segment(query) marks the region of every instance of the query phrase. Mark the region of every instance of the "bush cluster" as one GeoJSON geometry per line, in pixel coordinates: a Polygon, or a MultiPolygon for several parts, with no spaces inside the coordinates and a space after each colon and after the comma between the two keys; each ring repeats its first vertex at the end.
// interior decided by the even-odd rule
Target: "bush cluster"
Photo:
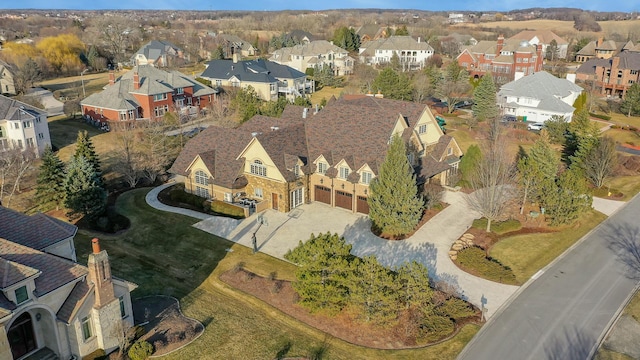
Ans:
{"type": "Polygon", "coordinates": [[[611,120],[611,116],[605,115],[606,114],[589,113],[590,116],[593,117],[601,119],[608,121],[611,120]]]}
{"type": "Polygon", "coordinates": [[[215,200],[211,202],[211,209],[215,214],[240,219],[245,217],[244,209],[219,200],[215,200]]]}
{"type": "Polygon", "coordinates": [[[517,284],[515,275],[509,267],[502,264],[498,261],[490,257],[486,256],[485,252],[482,248],[475,246],[460,250],[457,255],[457,263],[462,267],[476,272],[483,277],[493,281],[495,281],[507,284],[517,284]]]}
{"type": "Polygon", "coordinates": [[[170,194],[170,199],[175,202],[189,205],[206,210],[208,208],[203,206],[207,203],[207,199],[194,194],[188,193],[182,189],[175,188],[170,194]]]}

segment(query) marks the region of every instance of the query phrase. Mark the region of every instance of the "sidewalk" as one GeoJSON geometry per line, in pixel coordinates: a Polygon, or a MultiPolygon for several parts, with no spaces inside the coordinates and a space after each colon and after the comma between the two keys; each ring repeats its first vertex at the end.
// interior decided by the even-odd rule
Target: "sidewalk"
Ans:
{"type": "Polygon", "coordinates": [[[448,254],[451,244],[467,230],[477,215],[469,209],[464,198],[466,194],[457,192],[445,192],[444,201],[451,204],[434,217],[410,238],[402,241],[389,241],[381,239],[370,232],[370,220],[366,216],[316,202],[302,205],[289,213],[283,213],[268,209],[260,214],[255,214],[241,221],[203,214],[184,209],[178,209],[159,203],[157,196],[159,191],[174,184],[167,184],[148,192],[147,201],[152,207],[160,210],[174,212],[201,219],[194,227],[252,248],[252,236],[255,232],[259,251],[281,259],[288,250],[297,246],[300,241],[306,241],[313,234],[330,232],[344,236],[346,241],[353,246],[352,253],[358,256],[375,255],[381,264],[391,268],[399,266],[408,261],[417,261],[428,267],[431,277],[436,281],[445,281],[457,289],[464,298],[480,308],[484,303],[488,318],[517,290],[517,286],[505,285],[480,278],[462,271],[449,259],[448,254]],[[263,219],[263,224],[259,224],[259,216],[263,219]]]}

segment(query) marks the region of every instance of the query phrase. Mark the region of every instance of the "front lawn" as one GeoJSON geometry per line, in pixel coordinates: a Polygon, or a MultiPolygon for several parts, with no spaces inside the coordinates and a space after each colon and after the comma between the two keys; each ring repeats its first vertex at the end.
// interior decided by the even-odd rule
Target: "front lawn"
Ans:
{"type": "Polygon", "coordinates": [[[558,232],[548,233],[536,233],[512,236],[502,239],[491,248],[490,253],[491,257],[508,267],[512,270],[516,277],[517,282],[521,284],[525,282],[533,275],[556,258],[593,228],[606,219],[606,215],[592,210],[580,217],[574,224],[561,228],[558,232]]]}
{"type": "MultiPolygon", "coordinates": [[[[180,298],[184,315],[200,320],[206,327],[204,334],[188,346],[163,358],[170,359],[275,359],[279,353],[290,357],[324,354],[323,358],[338,359],[454,359],[480,328],[475,325],[465,325],[454,338],[432,347],[408,350],[379,351],[352,345],[306,325],[253,297],[230,287],[219,280],[219,275],[243,262],[246,269],[265,277],[274,272],[279,279],[293,280],[294,265],[260,253],[253,255],[248,248],[191,227],[197,220],[180,215],[166,213],[150,208],[143,199],[149,189],[137,189],[122,194],[116,202],[117,210],[131,219],[131,228],[118,236],[99,235],[102,247],[109,252],[114,274],[138,284],[139,288],[132,293],[133,298],[151,294],[167,294],[180,298]]],[[[82,230],[75,237],[79,263],[85,263],[90,249],[90,240],[95,234],[82,230]]]]}

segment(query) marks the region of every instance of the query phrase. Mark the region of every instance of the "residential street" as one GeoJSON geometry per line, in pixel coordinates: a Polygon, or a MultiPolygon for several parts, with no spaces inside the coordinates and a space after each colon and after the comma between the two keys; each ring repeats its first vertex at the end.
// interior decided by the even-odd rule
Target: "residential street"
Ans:
{"type": "Polygon", "coordinates": [[[537,275],[537,279],[522,288],[521,292],[486,324],[460,355],[458,359],[587,359],[597,348],[599,340],[636,286],[640,267],[640,258],[630,256],[632,252],[640,250],[640,225],[637,221],[637,215],[640,211],[640,197],[636,197],[589,234],[564,257],[559,259],[537,275]]]}

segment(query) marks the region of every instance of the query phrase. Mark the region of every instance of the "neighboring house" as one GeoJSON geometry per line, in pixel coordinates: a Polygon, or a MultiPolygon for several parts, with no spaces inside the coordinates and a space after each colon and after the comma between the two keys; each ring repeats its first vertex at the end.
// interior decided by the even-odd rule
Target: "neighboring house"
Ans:
{"type": "Polygon", "coordinates": [[[177,59],[181,59],[186,60],[183,50],[171,43],[166,41],[157,40],[153,40],[143,46],[132,56],[131,60],[132,66],[143,65],[152,65],[158,67],[166,67],[175,64],[177,59]]]}
{"type": "Polygon", "coordinates": [[[640,45],[634,45],[632,41],[622,42],[616,42],[612,40],[605,40],[601,37],[596,40],[590,42],[576,53],[576,62],[583,63],[591,59],[597,58],[598,59],[608,59],[622,52],[636,52],[640,51],[640,45]]]}
{"type": "Polygon", "coordinates": [[[376,24],[365,24],[358,28],[355,33],[360,37],[361,43],[382,38],[388,37],[389,35],[386,27],[382,27],[376,24]]]}
{"type": "Polygon", "coordinates": [[[528,122],[544,122],[554,115],[563,116],[567,121],[571,121],[574,110],[573,104],[584,89],[569,80],[558,78],[544,71],[536,73],[502,85],[497,95],[497,102],[504,115],[512,115],[521,117],[528,122]]]}
{"type": "Polygon", "coordinates": [[[604,66],[609,63],[609,59],[600,59],[595,57],[586,61],[579,66],[576,70],[576,79],[579,81],[588,82],[592,82],[596,80],[596,66],[604,66]]]}
{"type": "Polygon", "coordinates": [[[33,148],[37,150],[37,155],[41,155],[47,146],[51,146],[51,142],[47,120],[47,113],[43,110],[37,108],[22,102],[0,95],[0,151],[18,147],[22,149],[29,148],[33,148]]]}
{"type": "Polygon", "coordinates": [[[497,41],[480,41],[475,45],[464,49],[457,58],[458,63],[469,72],[472,77],[477,78],[481,77],[488,72],[492,73],[494,80],[497,84],[502,84],[515,80],[517,72],[526,76],[542,70],[543,62],[542,44],[534,45],[530,44],[526,41],[514,40],[505,40],[503,36],[499,35],[497,41]]]}
{"type": "Polygon", "coordinates": [[[449,13],[448,16],[448,22],[451,24],[455,24],[462,23],[466,22],[465,17],[466,16],[462,13],[449,13]]]}
{"type": "Polygon", "coordinates": [[[216,100],[217,91],[196,81],[177,71],[165,71],[149,65],[140,65],[135,67],[116,80],[114,73],[110,73],[109,83],[103,91],[91,95],[81,101],[82,112],[85,117],[101,123],[107,123],[130,122],[144,120],[161,120],[166,112],[176,112],[193,114],[203,109],[216,100]]]}
{"type": "Polygon", "coordinates": [[[14,76],[16,73],[16,68],[1,60],[0,61],[0,94],[16,95],[16,92],[14,80],[14,76]]]}
{"type": "Polygon", "coordinates": [[[285,40],[290,39],[297,43],[303,44],[307,44],[313,41],[318,40],[312,34],[306,31],[301,30],[297,29],[298,30],[293,30],[287,34],[285,36],[285,40]]]}
{"type": "Polygon", "coordinates": [[[314,92],[314,86],[312,81],[308,81],[304,73],[285,65],[280,64],[267,60],[260,59],[243,61],[237,61],[235,55],[233,60],[214,60],[207,62],[205,71],[201,75],[201,77],[211,81],[212,85],[219,87],[221,86],[246,88],[251,85],[261,99],[267,101],[276,101],[279,95],[283,95],[292,100],[297,97],[314,92]]]}
{"type": "Polygon", "coordinates": [[[475,45],[479,42],[475,38],[467,34],[453,33],[450,34],[445,36],[439,36],[438,40],[442,49],[443,53],[449,56],[454,57],[460,54],[462,48],[475,45]]]}
{"type": "Polygon", "coordinates": [[[626,92],[630,86],[640,81],[640,52],[630,52],[626,51],[610,58],[602,61],[595,64],[595,88],[601,90],[602,95],[612,96],[622,98],[626,95],[626,92]]]}
{"type": "Polygon", "coordinates": [[[529,44],[534,45],[542,44],[542,51],[543,57],[546,57],[547,47],[551,44],[552,40],[556,40],[557,52],[555,59],[566,59],[568,51],[569,42],[560,37],[556,34],[549,30],[524,30],[508,39],[508,40],[527,41],[529,44]]]}
{"type": "Polygon", "coordinates": [[[367,200],[370,181],[378,175],[379,167],[385,158],[390,138],[397,133],[407,142],[409,150],[408,158],[414,168],[419,185],[431,181],[446,184],[450,173],[456,171],[462,153],[454,138],[444,135],[429,107],[420,104],[361,95],[354,95],[330,100],[322,110],[288,105],[281,118],[256,116],[236,129],[210,127],[188,142],[170,169],[185,185],[186,190],[204,197],[235,203],[240,198],[249,198],[257,201],[256,212],[269,208],[283,212],[287,212],[306,202],[316,201],[355,212],[368,214],[367,200]]]}
{"type": "Polygon", "coordinates": [[[336,46],[325,40],[317,40],[306,44],[302,44],[291,47],[282,48],[274,51],[269,60],[283,65],[286,65],[304,73],[308,68],[315,69],[315,68],[322,69],[326,67],[331,68],[335,76],[352,75],[355,61],[352,57],[350,57],[348,51],[336,46]]]}
{"type": "Polygon", "coordinates": [[[215,43],[222,47],[225,58],[232,58],[234,54],[239,54],[243,57],[251,56],[255,56],[257,53],[257,49],[250,43],[246,41],[235,35],[220,33],[215,36],[215,43]]]}
{"type": "Polygon", "coordinates": [[[60,359],[79,359],[99,349],[111,352],[119,346],[119,335],[134,324],[130,293],[137,285],[112,277],[108,254],[101,250],[97,239],[93,239],[92,250],[86,267],[77,263],[73,240],[77,228],[73,225],[41,214],[28,216],[0,206],[0,217],[2,225],[0,232],[0,359],[60,359]]]}
{"type": "Polygon", "coordinates": [[[430,45],[418,38],[417,41],[410,36],[389,36],[391,37],[369,41],[362,44],[359,50],[360,61],[369,65],[381,65],[390,63],[394,53],[397,55],[403,69],[409,71],[423,68],[430,57],[433,56],[434,50],[430,45]]]}

